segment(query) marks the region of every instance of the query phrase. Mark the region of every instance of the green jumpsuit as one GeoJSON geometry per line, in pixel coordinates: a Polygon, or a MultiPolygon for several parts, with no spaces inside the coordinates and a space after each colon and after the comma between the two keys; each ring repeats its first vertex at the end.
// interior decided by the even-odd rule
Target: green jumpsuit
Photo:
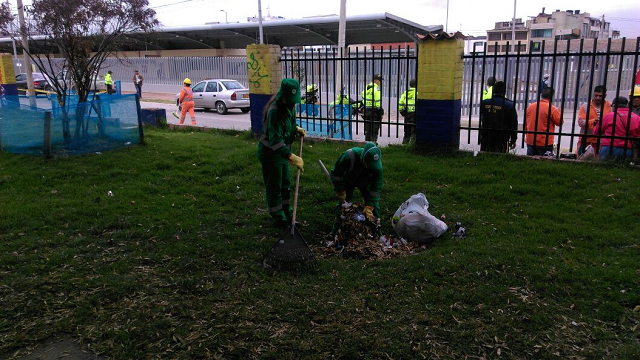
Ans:
{"type": "Polygon", "coordinates": [[[295,138],[296,130],[295,107],[289,108],[274,100],[263,118],[263,133],[258,143],[257,156],[262,165],[262,171],[269,214],[278,225],[290,222],[292,214],[290,202],[290,192],[291,184],[288,158],[291,153],[291,145],[295,138]]]}
{"type": "Polygon", "coordinates": [[[383,182],[383,173],[382,169],[376,170],[368,168],[365,164],[363,157],[365,151],[364,148],[354,147],[342,153],[331,171],[331,178],[336,191],[346,190],[346,201],[351,202],[355,188],[358,188],[363,196],[366,206],[373,206],[373,215],[378,218],[380,217],[380,210],[379,203],[383,182]]]}

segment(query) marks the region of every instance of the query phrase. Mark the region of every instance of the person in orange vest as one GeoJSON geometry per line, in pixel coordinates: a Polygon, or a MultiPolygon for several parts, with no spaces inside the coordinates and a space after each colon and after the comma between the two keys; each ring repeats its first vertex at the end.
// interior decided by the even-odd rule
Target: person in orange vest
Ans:
{"type": "MultiPolygon", "coordinates": [[[[594,88],[592,99],[590,104],[582,104],[579,111],[578,120],[578,124],[581,129],[581,134],[593,134],[595,123],[599,122],[606,115],[611,111],[611,103],[605,99],[606,93],[606,89],[604,85],[599,85],[594,88]]],[[[577,149],[578,155],[582,155],[588,145],[592,145],[597,155],[599,152],[597,145],[597,138],[593,137],[580,136],[578,139],[577,149]],[[583,137],[584,139],[584,147],[583,144],[583,137]]]]}
{"type": "Polygon", "coordinates": [[[180,125],[183,125],[187,113],[188,111],[191,119],[191,125],[195,127],[196,123],[194,109],[193,92],[191,88],[191,81],[189,78],[185,78],[183,84],[184,82],[184,87],[181,92],[179,97],[179,101],[181,108],[181,112],[180,125]]]}
{"type": "Polygon", "coordinates": [[[532,103],[528,106],[526,112],[526,131],[525,142],[527,145],[527,156],[534,156],[538,155],[543,156],[547,153],[553,153],[554,137],[555,127],[563,124],[563,118],[560,110],[551,104],[554,94],[554,88],[548,87],[541,92],[541,101],[532,103]]]}

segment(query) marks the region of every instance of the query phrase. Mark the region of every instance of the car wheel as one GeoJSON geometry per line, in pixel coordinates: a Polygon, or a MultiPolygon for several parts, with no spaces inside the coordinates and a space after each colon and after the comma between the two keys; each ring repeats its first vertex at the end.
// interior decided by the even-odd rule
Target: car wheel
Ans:
{"type": "Polygon", "coordinates": [[[245,114],[250,112],[250,108],[241,108],[242,113],[246,113],[245,114]]]}
{"type": "Polygon", "coordinates": [[[227,113],[227,107],[224,102],[220,101],[216,103],[216,109],[219,114],[224,115],[227,113]]]}

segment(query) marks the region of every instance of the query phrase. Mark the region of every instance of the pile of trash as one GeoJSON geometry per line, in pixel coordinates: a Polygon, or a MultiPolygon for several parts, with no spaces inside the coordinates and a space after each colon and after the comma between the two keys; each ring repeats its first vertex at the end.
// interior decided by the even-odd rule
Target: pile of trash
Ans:
{"type": "Polygon", "coordinates": [[[335,229],[335,236],[327,245],[328,252],[340,253],[349,257],[353,257],[363,259],[382,259],[400,255],[405,255],[415,253],[420,246],[414,243],[409,243],[403,239],[395,239],[389,236],[381,236],[381,228],[380,219],[370,219],[363,213],[364,205],[346,202],[342,205],[340,216],[336,218],[335,229]]]}

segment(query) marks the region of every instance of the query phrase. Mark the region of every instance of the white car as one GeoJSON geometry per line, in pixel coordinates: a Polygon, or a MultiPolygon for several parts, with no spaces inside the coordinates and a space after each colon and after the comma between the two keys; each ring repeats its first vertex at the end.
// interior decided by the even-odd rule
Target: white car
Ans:
{"type": "MultiPolygon", "coordinates": [[[[194,102],[196,108],[202,108],[206,111],[214,107],[218,113],[224,115],[230,109],[239,109],[244,113],[248,113],[250,109],[249,90],[236,80],[226,79],[209,79],[199,82],[192,87],[194,102]]],[[[176,94],[176,104],[178,104],[180,93],[176,94]]]]}
{"type": "MultiPolygon", "coordinates": [[[[94,81],[91,87],[90,91],[99,92],[97,91],[105,90],[106,86],[104,82],[104,77],[94,74],[94,81]]],[[[74,84],[69,85],[70,81],[70,76],[67,76],[67,72],[63,71],[56,75],[55,81],[67,83],[67,89],[75,89],[74,84]]]]}

